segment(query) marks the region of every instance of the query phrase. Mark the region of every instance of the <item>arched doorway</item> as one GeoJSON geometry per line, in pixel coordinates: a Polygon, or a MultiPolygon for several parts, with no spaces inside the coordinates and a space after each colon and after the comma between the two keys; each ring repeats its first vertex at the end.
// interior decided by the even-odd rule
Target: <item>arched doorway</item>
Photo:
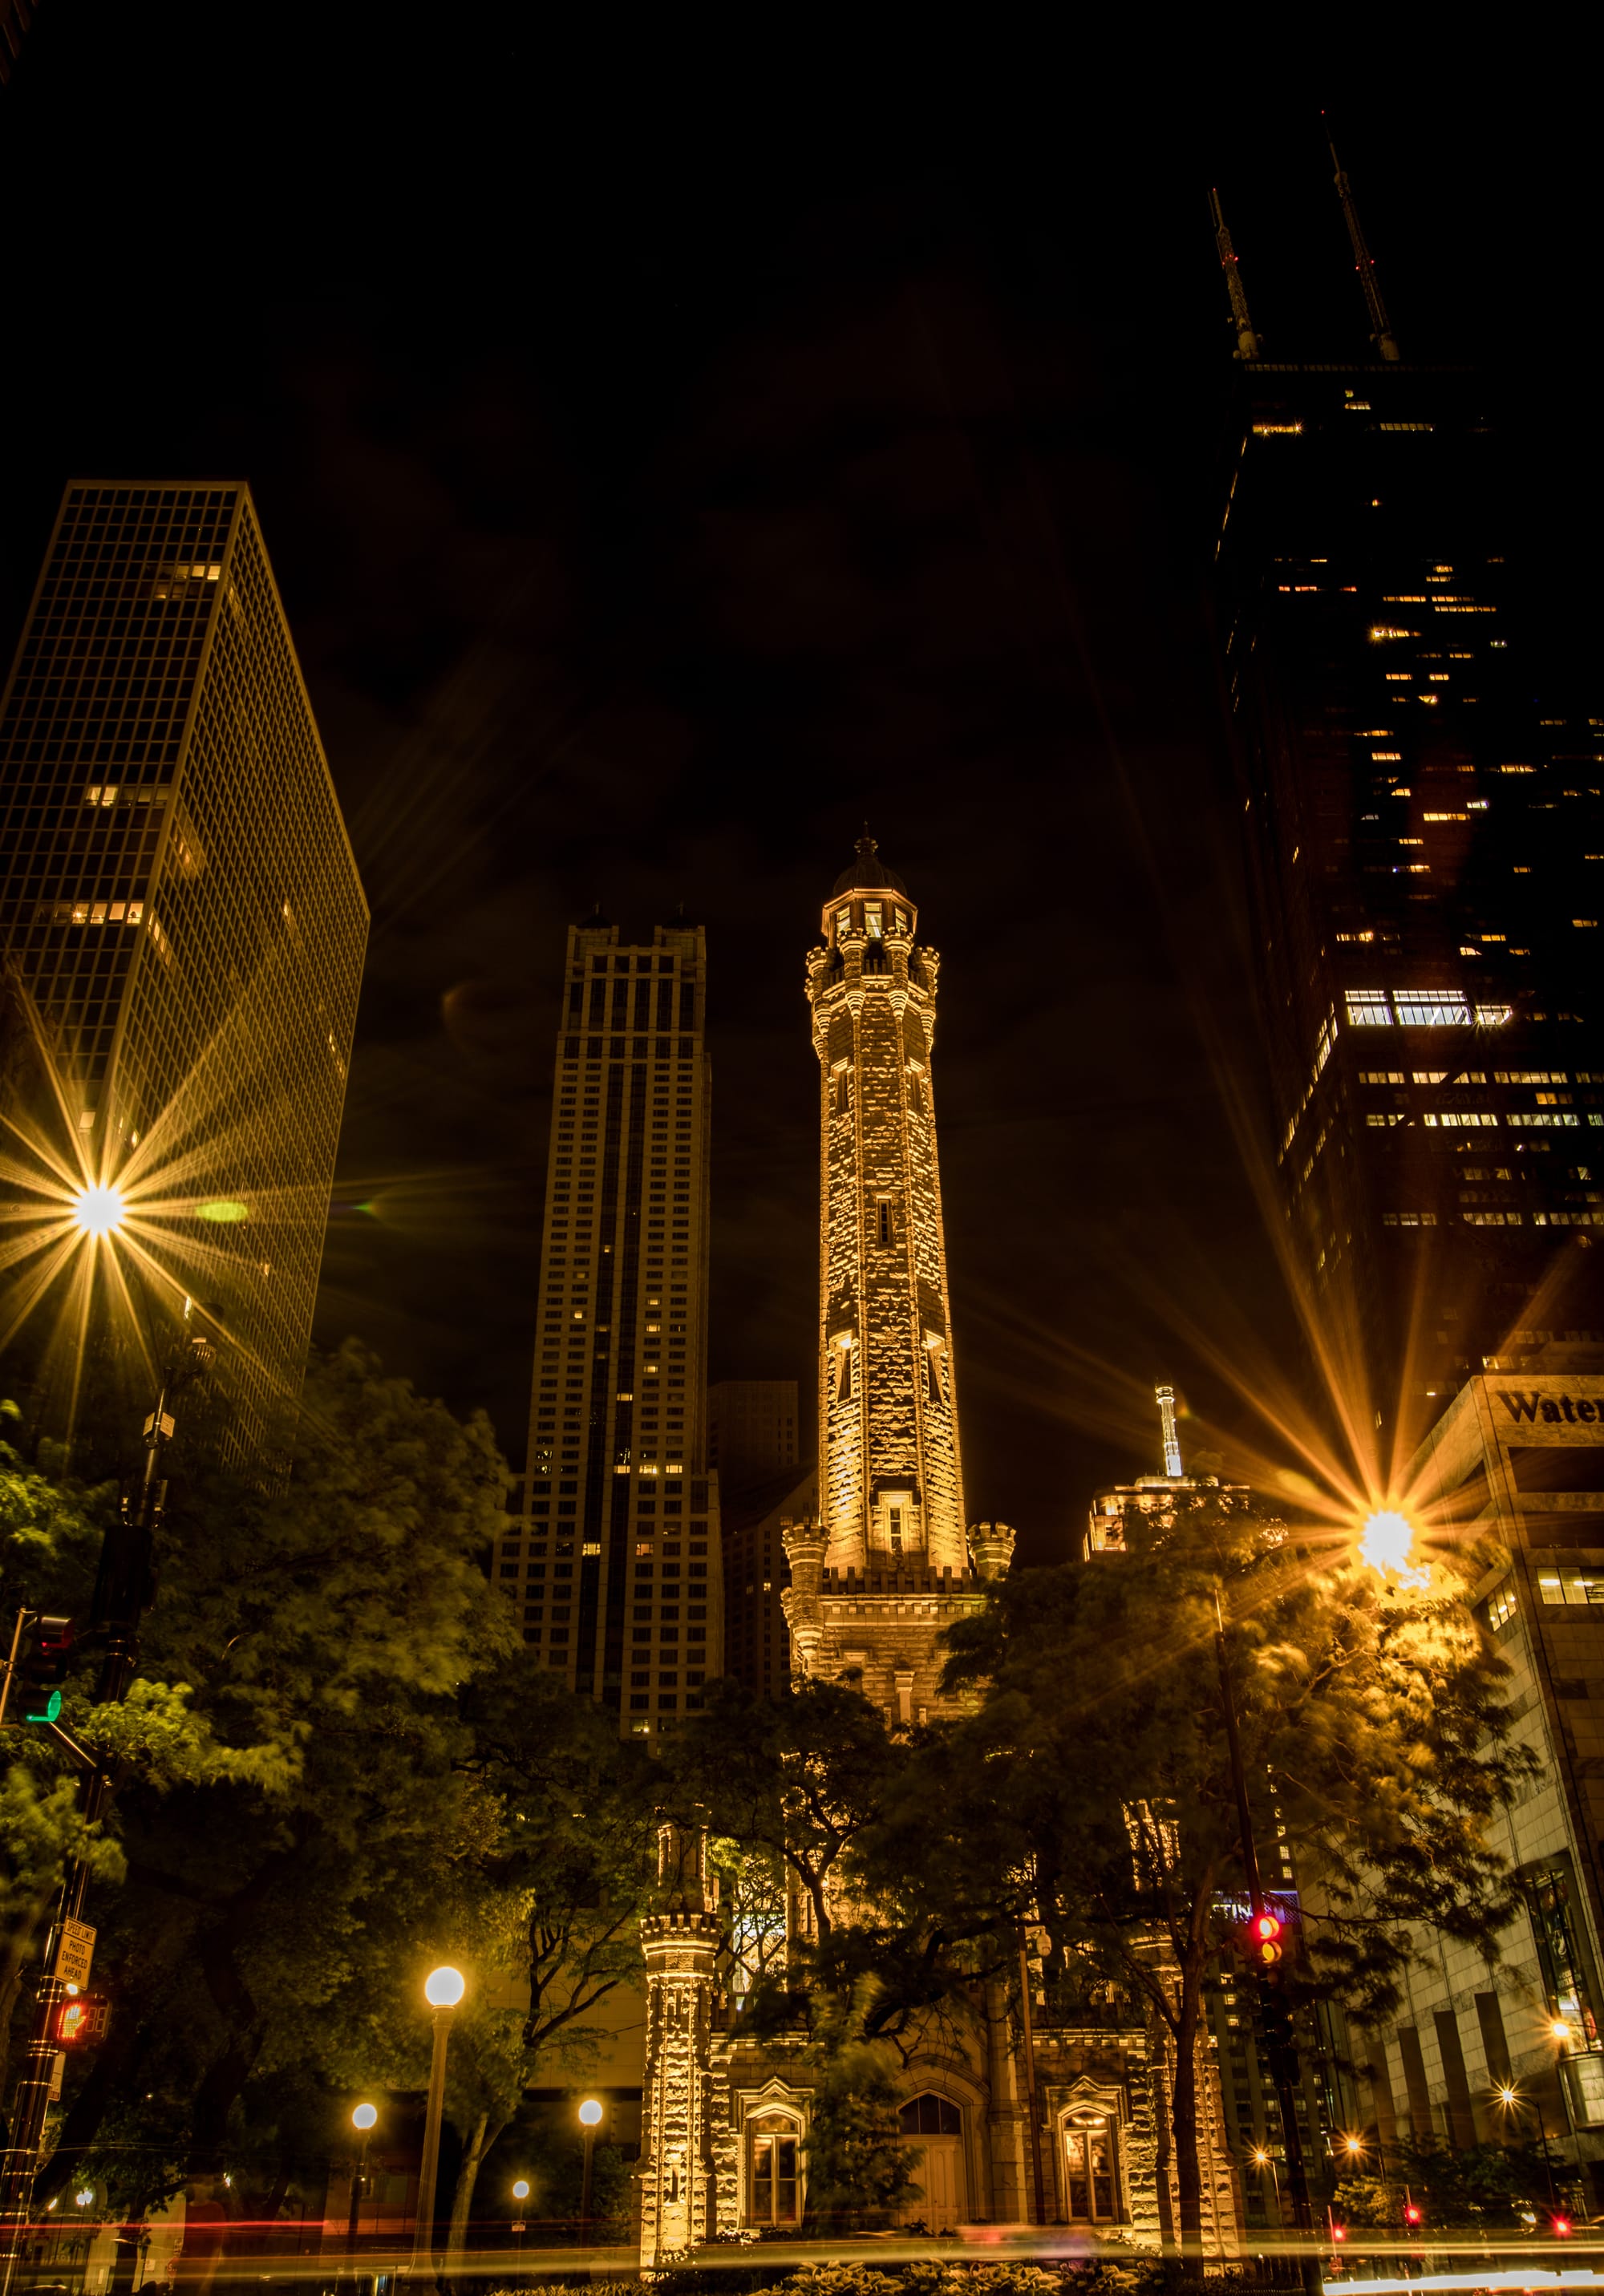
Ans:
{"type": "Polygon", "coordinates": [[[1070,2222],[1116,2223],[1125,2218],[1119,2174],[1117,2124],[1108,2110],[1085,2106],[1067,2113],[1061,2124],[1067,2215],[1070,2222]]]}
{"type": "Polygon", "coordinates": [[[953,2229],[967,2219],[968,2209],[961,2110],[948,2099],[928,2091],[904,2103],[898,2112],[900,2135],[921,2148],[921,2157],[916,2175],[923,2197],[909,2202],[904,2212],[908,2220],[922,2220],[932,2233],[953,2229]]]}

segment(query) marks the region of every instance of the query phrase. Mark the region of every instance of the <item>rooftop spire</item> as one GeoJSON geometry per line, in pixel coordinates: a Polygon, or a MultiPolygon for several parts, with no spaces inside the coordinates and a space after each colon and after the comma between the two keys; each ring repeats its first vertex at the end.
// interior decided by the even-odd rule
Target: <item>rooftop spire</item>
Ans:
{"type": "Polygon", "coordinates": [[[1258,360],[1261,355],[1259,341],[1252,326],[1244,288],[1232,240],[1224,220],[1217,188],[1211,188],[1210,200],[1217,247],[1231,308],[1231,318],[1238,337],[1237,357],[1246,363],[1258,360]]]}
{"type": "Polygon", "coordinates": [[[1371,322],[1372,340],[1383,362],[1398,362],[1400,356],[1375,275],[1374,261],[1365,242],[1348,178],[1337,154],[1334,143],[1328,129],[1328,143],[1335,169],[1335,184],[1348,231],[1371,322]]]}
{"type": "Polygon", "coordinates": [[[1160,1411],[1166,1477],[1178,1478],[1184,1473],[1177,1430],[1174,1389],[1168,1384],[1157,1386],[1155,1392],[1160,1411]]]}

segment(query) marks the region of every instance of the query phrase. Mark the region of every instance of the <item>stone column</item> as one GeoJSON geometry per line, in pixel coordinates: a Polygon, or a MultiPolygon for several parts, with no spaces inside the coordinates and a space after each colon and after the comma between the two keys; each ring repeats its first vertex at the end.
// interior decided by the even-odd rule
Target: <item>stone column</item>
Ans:
{"type": "Polygon", "coordinates": [[[822,1574],[829,1543],[827,1531],[818,1523],[782,1521],[782,1542],[791,1575],[791,1586],[782,1593],[781,1601],[790,1639],[793,1679],[799,1683],[814,1674],[822,1635],[822,1574]]]}
{"type": "Polygon", "coordinates": [[[716,1969],[723,1935],[716,1915],[717,1883],[707,1869],[707,1811],[698,1809],[688,1825],[665,1816],[659,1816],[658,1907],[641,1921],[641,1939],[646,1964],[647,2016],[641,2158],[637,2173],[641,2195],[641,2267],[658,2267],[714,2234],[717,2229],[710,2057],[716,1969]]]}

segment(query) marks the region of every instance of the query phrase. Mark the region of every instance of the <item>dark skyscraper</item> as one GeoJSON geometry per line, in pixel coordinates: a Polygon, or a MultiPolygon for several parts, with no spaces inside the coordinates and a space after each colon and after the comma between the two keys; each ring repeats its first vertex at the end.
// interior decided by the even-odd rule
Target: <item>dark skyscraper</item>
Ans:
{"type": "Polygon", "coordinates": [[[1289,1243],[1352,1400],[1386,1423],[1420,1428],[1485,1357],[1542,1356],[1600,1341],[1604,1229],[1604,1041],[1598,1009],[1604,921],[1603,726],[1536,701],[1499,439],[1476,376],[1401,364],[1381,313],[1375,366],[1242,365],[1238,438],[1216,557],[1219,631],[1240,757],[1263,1001],[1273,1054],[1280,1185],[1289,1243]]]}
{"type": "Polygon", "coordinates": [[[265,1411],[298,1384],[310,1331],[367,935],[367,907],[248,488],[217,485],[69,486],[0,708],[0,760],[6,834],[0,891],[0,955],[36,1014],[54,1103],[33,1136],[55,1168],[119,1191],[128,1205],[130,1244],[167,1277],[176,1302],[190,1292],[222,1340],[217,1374],[231,1406],[221,1422],[225,1453],[249,1457],[265,1411]]]}
{"type": "Polygon", "coordinates": [[[520,1602],[525,1636],[575,1687],[620,1710],[624,1730],[645,1734],[700,1703],[708,1672],[719,1672],[722,1649],[717,1484],[705,1464],[709,1081],[704,1039],[705,945],[700,927],[659,927],[651,946],[620,946],[617,929],[598,918],[569,932],[564,1019],[558,1038],[524,1521],[503,1539],[498,1570],[505,1592],[520,1602]]]}

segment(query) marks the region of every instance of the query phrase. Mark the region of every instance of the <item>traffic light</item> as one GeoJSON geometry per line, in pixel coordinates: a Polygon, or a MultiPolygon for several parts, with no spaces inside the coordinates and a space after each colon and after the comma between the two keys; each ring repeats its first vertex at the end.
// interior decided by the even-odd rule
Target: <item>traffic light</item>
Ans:
{"type": "Polygon", "coordinates": [[[1279,1915],[1266,1906],[1252,1916],[1248,1926],[1248,1957],[1261,1968],[1272,1968],[1281,1962],[1283,1954],[1282,1937],[1284,1925],[1279,1915]]]}
{"type": "Polygon", "coordinates": [[[1419,2226],[1422,2220],[1422,2210],[1419,2204],[1409,2200],[1404,2203],[1404,2217],[1405,2224],[1411,2226],[1419,2226]]]}
{"type": "Polygon", "coordinates": [[[1265,2044],[1270,2049],[1292,2047],[1296,2043],[1290,2010],[1280,1988],[1264,1985],[1260,1989],[1261,2031],[1265,2044]]]}
{"type": "Polygon", "coordinates": [[[1568,2237],[1572,2231],[1572,2223],[1568,2218],[1561,2214],[1555,2214],[1551,2220],[1551,2228],[1556,2235],[1561,2237],[1568,2237]]]}
{"type": "Polygon", "coordinates": [[[20,1719],[35,1726],[53,1724],[62,1705],[60,1685],[66,1679],[76,1632],[75,1622],[69,1617],[34,1614],[23,1624],[16,1661],[16,1675],[21,1688],[20,1719]]]}
{"type": "Polygon", "coordinates": [[[102,1995],[77,1995],[70,1996],[57,2005],[53,2017],[53,2038],[58,2047],[66,2048],[92,2044],[103,2039],[109,2021],[110,2001],[102,1995]]]}

